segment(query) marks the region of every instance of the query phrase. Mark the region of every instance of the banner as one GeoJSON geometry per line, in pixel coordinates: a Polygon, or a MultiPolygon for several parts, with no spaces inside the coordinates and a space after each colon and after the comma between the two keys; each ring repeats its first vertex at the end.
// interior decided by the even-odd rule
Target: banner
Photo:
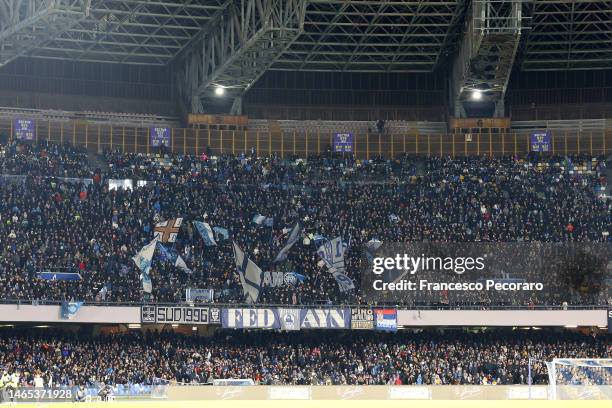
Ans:
{"type": "Polygon", "coordinates": [[[227,308],[221,310],[221,323],[223,328],[243,329],[255,328],[280,329],[280,321],[278,309],[235,308],[227,308]]]}
{"type": "Polygon", "coordinates": [[[52,281],[80,281],[83,279],[79,273],[57,272],[45,271],[37,273],[37,277],[40,279],[52,281]]]}
{"type": "Polygon", "coordinates": [[[530,140],[531,152],[549,152],[551,149],[551,135],[550,131],[536,131],[531,134],[530,140]]]}
{"type": "Polygon", "coordinates": [[[267,329],[275,329],[292,330],[317,328],[326,329],[350,329],[351,310],[347,308],[303,309],[252,308],[227,308],[222,310],[221,315],[221,323],[223,328],[244,329],[252,329],[256,328],[267,329]]]}
{"type": "Polygon", "coordinates": [[[150,143],[152,147],[159,147],[161,146],[170,147],[170,129],[163,127],[151,127],[150,130],[150,143]]]}
{"type": "Polygon", "coordinates": [[[375,318],[375,329],[382,331],[390,331],[394,332],[397,331],[397,308],[374,308],[373,310],[375,318]]]}
{"type": "Polygon", "coordinates": [[[611,333],[612,335],[612,309],[609,309],[607,312],[607,319],[608,333],[611,333]]]}
{"type": "Polygon", "coordinates": [[[62,319],[72,319],[77,313],[84,302],[80,301],[81,302],[70,302],[64,301],[61,305],[61,309],[60,313],[62,319]]]}
{"type": "Polygon", "coordinates": [[[160,306],[146,305],[141,307],[141,323],[147,323],[170,324],[188,324],[195,325],[216,324],[220,324],[220,317],[219,308],[213,307],[197,307],[175,306],[160,306]]]}
{"type": "Polygon", "coordinates": [[[357,329],[374,330],[374,314],[372,308],[358,308],[354,309],[351,309],[351,329],[357,329]]]}
{"type": "Polygon", "coordinates": [[[197,302],[212,303],[214,300],[214,289],[204,289],[186,288],[186,302],[197,302]]]}
{"type": "Polygon", "coordinates": [[[334,133],[333,144],[334,152],[353,152],[353,134],[349,132],[345,132],[341,133],[334,133]]]}
{"type": "Polygon", "coordinates": [[[279,309],[280,326],[281,330],[285,330],[289,331],[300,330],[300,309],[291,309],[287,308],[287,309],[281,308],[283,309],[279,309]]]}
{"type": "Polygon", "coordinates": [[[276,272],[266,271],[263,272],[262,287],[277,287],[290,286],[294,287],[298,285],[306,280],[306,276],[300,274],[296,272],[276,272]]]}
{"type": "Polygon", "coordinates": [[[311,328],[342,329],[350,329],[351,310],[348,308],[327,308],[325,309],[300,309],[300,325],[302,329],[311,328]]]}
{"type": "Polygon", "coordinates": [[[35,122],[30,119],[25,119],[15,118],[13,124],[14,135],[16,139],[23,140],[35,140],[35,122]]]}

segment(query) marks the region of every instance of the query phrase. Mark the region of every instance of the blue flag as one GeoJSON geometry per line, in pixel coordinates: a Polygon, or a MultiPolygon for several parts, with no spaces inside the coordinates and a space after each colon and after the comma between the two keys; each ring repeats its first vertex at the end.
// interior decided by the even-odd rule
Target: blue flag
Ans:
{"type": "Polygon", "coordinates": [[[187,266],[185,262],[182,258],[177,252],[174,248],[167,248],[160,243],[158,247],[159,247],[160,255],[162,260],[175,266],[187,273],[193,273],[187,266]]]}
{"type": "Polygon", "coordinates": [[[165,262],[172,263],[176,260],[176,255],[177,257],[176,251],[172,248],[166,248],[163,244],[159,243],[158,248],[160,255],[161,260],[165,262]]]}
{"type": "Polygon", "coordinates": [[[314,244],[317,248],[324,244],[324,243],[329,240],[325,237],[319,234],[315,234],[313,238],[314,244]]]}
{"type": "Polygon", "coordinates": [[[296,286],[300,283],[303,283],[307,278],[307,277],[296,272],[290,272],[286,274],[284,279],[286,283],[292,286],[296,286]]]}
{"type": "Polygon", "coordinates": [[[204,222],[198,221],[192,221],[199,233],[203,239],[206,246],[217,246],[216,242],[214,238],[213,230],[209,224],[204,222]]]}

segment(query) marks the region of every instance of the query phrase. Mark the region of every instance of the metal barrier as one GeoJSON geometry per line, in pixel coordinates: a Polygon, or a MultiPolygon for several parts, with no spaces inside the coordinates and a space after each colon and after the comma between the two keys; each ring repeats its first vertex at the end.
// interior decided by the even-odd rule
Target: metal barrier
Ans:
{"type": "MultiPolygon", "coordinates": [[[[490,129],[483,129],[484,133],[474,133],[468,140],[463,134],[421,134],[418,129],[403,133],[366,133],[358,132],[354,134],[353,155],[359,159],[369,159],[381,156],[389,158],[403,154],[441,156],[486,155],[492,156],[507,155],[520,155],[529,152],[530,132],[525,128],[496,134],[490,129]]],[[[170,151],[177,154],[198,155],[207,150],[214,155],[247,153],[254,148],[260,156],[277,154],[282,158],[293,156],[306,157],[326,153],[333,142],[333,133],[318,130],[292,131],[223,130],[172,128],[170,151]]],[[[94,124],[80,121],[54,122],[50,121],[36,121],[35,140],[45,140],[62,144],[68,143],[98,150],[118,150],[124,153],[154,153],[155,149],[150,145],[149,128],[124,126],[109,124],[94,124]]],[[[612,129],[588,127],[571,129],[566,123],[563,128],[551,129],[551,150],[553,154],[587,153],[593,155],[612,153],[612,129]]],[[[11,135],[13,123],[10,118],[0,118],[0,134],[11,135]]]]}

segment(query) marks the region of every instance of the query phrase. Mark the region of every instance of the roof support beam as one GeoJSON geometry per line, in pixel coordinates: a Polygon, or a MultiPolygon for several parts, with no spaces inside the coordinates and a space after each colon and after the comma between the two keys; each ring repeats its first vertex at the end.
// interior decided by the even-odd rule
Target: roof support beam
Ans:
{"type": "Polygon", "coordinates": [[[192,113],[204,113],[203,99],[209,102],[213,99],[214,88],[223,87],[230,98],[243,95],[295,40],[303,30],[306,0],[236,0],[230,2],[224,10],[216,15],[198,38],[180,55],[175,67],[175,79],[180,96],[192,113]]]}
{"type": "Polygon", "coordinates": [[[25,54],[34,49],[42,46],[52,40],[59,34],[74,26],[78,21],[87,17],[91,6],[91,0],[0,0],[0,67],[20,56],[25,54]]]}
{"type": "Polygon", "coordinates": [[[496,105],[495,116],[504,116],[503,103],[508,82],[511,73],[521,36],[522,26],[522,14],[523,0],[474,0],[466,18],[466,27],[459,52],[454,61],[450,89],[454,117],[466,116],[465,105],[477,90],[482,102],[492,102],[496,105]]]}

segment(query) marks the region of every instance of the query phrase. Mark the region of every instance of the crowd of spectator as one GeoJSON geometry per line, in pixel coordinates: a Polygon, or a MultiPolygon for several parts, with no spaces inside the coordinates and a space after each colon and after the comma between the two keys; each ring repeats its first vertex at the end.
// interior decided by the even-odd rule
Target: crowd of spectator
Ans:
{"type": "Polygon", "coordinates": [[[468,333],[458,331],[384,334],[371,332],[334,332],[322,337],[319,332],[306,333],[219,332],[212,338],[182,335],[171,332],[132,332],[94,337],[39,329],[35,331],[12,330],[0,332],[0,366],[10,374],[18,372],[21,386],[32,385],[34,374],[42,373],[45,385],[55,386],[62,385],[121,384],[151,384],[163,380],[185,383],[209,383],[216,379],[251,379],[259,384],[300,384],[323,385],[360,384],[527,384],[530,357],[533,384],[548,383],[546,362],[556,358],[609,358],[611,350],[609,335],[584,335],[579,333],[540,331],[495,331],[483,333],[468,333]]]}
{"type": "Polygon", "coordinates": [[[93,172],[89,168],[88,161],[88,157],[86,149],[66,144],[61,145],[52,143],[42,142],[35,144],[13,141],[0,147],[0,170],[3,175],[24,175],[41,176],[74,177],[93,177],[93,172]]]}
{"type": "MultiPolygon", "coordinates": [[[[176,302],[184,298],[185,288],[213,288],[219,302],[240,302],[244,300],[231,243],[235,240],[263,271],[297,272],[307,278],[302,284],[263,288],[258,301],[265,303],[367,302],[360,290],[360,271],[365,267],[364,244],[373,238],[385,242],[429,241],[464,242],[611,242],[612,200],[599,197],[600,188],[606,185],[604,158],[586,156],[560,157],[535,157],[401,158],[394,161],[376,160],[358,162],[348,157],[312,157],[306,161],[273,157],[258,158],[255,153],[233,157],[185,156],[159,157],[108,152],[104,157],[110,168],[100,173],[87,167],[87,154],[75,148],[53,145],[35,146],[13,143],[4,147],[3,172],[26,175],[16,189],[5,180],[0,193],[0,295],[3,299],[110,301],[141,301],[143,297],[140,272],[131,258],[153,238],[153,228],[158,221],[181,217],[185,220],[174,247],[193,272],[187,273],[155,257],[151,274],[153,290],[151,301],[176,302]],[[357,291],[341,292],[332,274],[319,265],[313,236],[341,237],[348,246],[345,259],[347,275],[356,283],[357,291]],[[206,246],[190,221],[203,221],[229,230],[230,240],[219,240],[218,246],[206,246]],[[287,261],[275,264],[271,262],[285,242],[287,229],[300,222],[305,234],[291,250],[287,261]],[[39,271],[56,270],[80,272],[82,281],[49,281],[38,278],[39,271]],[[145,185],[126,190],[109,189],[107,180],[127,178],[150,181],[145,185]],[[272,226],[257,225],[252,220],[257,213],[273,219],[272,226]],[[47,176],[83,177],[82,182],[47,176]],[[575,166],[584,167],[585,171],[573,171],[575,166]]],[[[506,296],[506,304],[550,304],[573,303],[604,304],[609,301],[606,291],[582,294],[578,288],[572,293],[554,290],[506,296]]],[[[461,304],[488,305],[501,300],[452,292],[437,300],[450,305],[461,304]]],[[[415,303],[411,297],[397,303],[415,303]]]]}

